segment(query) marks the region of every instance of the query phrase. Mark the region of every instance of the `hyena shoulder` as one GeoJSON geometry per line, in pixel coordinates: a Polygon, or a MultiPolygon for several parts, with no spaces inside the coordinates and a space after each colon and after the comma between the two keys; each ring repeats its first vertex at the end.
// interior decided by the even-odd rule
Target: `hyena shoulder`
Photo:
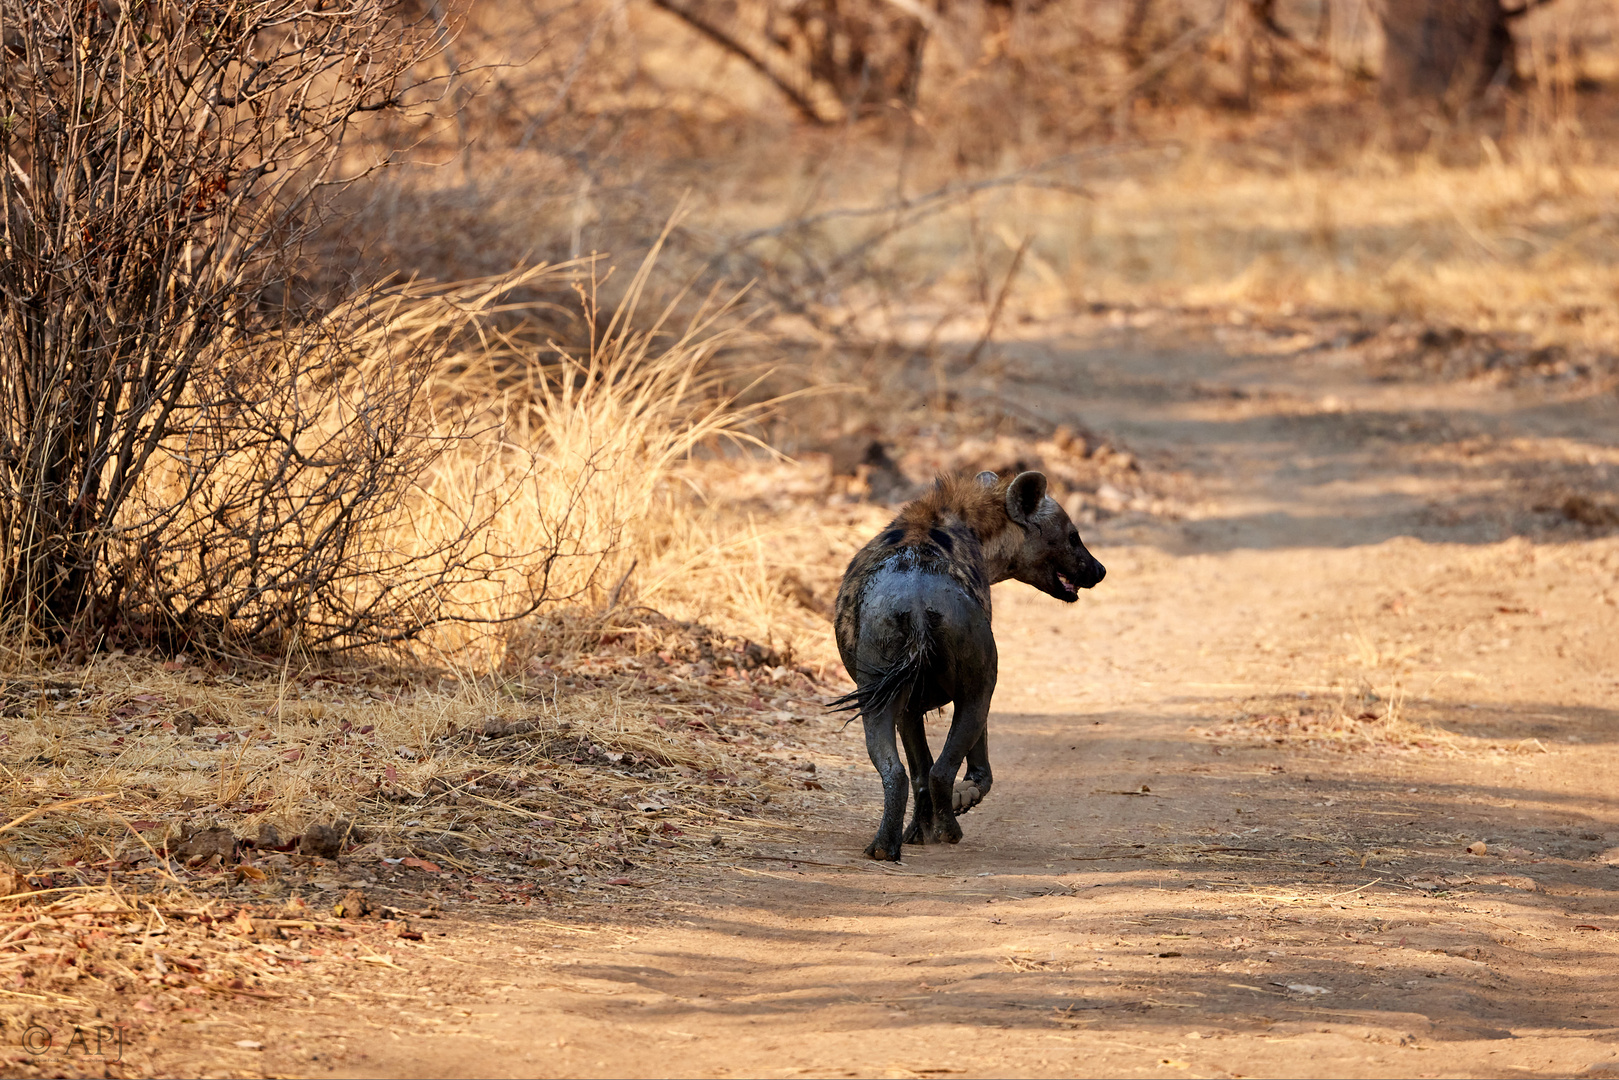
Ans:
{"type": "Polygon", "coordinates": [[[990,486],[973,477],[942,477],[922,496],[903,507],[898,515],[855,555],[841,584],[836,606],[836,628],[840,641],[857,636],[859,597],[873,576],[885,568],[930,570],[953,577],[987,614],[991,606],[986,551],[1020,536],[1006,510],[1007,479],[990,486]]]}

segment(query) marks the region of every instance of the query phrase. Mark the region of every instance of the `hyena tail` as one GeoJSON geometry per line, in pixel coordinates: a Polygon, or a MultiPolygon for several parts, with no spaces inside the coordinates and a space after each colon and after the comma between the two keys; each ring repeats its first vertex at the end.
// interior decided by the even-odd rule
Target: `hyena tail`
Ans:
{"type": "Polygon", "coordinates": [[[857,674],[857,689],[829,703],[828,708],[834,711],[853,711],[851,720],[860,716],[873,717],[880,715],[902,696],[907,694],[927,670],[934,648],[933,630],[943,621],[939,611],[918,604],[912,608],[889,614],[894,632],[903,644],[899,657],[885,668],[857,674]]]}

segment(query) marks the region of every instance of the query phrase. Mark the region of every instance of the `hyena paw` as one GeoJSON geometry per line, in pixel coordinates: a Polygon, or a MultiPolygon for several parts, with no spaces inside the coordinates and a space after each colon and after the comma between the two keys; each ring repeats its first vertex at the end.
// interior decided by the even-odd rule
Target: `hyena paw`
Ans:
{"type": "Polygon", "coordinates": [[[864,850],[867,856],[878,861],[898,862],[900,858],[900,846],[897,842],[889,841],[877,838],[864,850]]]}
{"type": "Polygon", "coordinates": [[[913,819],[904,834],[902,840],[902,844],[925,844],[926,840],[922,823],[919,817],[913,819]]]}
{"type": "Polygon", "coordinates": [[[975,806],[982,800],[983,796],[978,786],[968,781],[958,781],[954,786],[952,794],[952,810],[958,814],[963,813],[975,806]]]}
{"type": "Polygon", "coordinates": [[[945,843],[954,844],[961,841],[963,834],[959,824],[955,821],[953,816],[947,817],[941,816],[935,820],[930,831],[929,841],[935,843],[945,843]]]}

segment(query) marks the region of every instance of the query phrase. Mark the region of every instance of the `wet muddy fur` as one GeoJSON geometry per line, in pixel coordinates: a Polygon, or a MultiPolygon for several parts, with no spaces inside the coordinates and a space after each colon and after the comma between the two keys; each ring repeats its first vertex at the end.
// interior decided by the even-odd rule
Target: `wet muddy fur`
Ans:
{"type": "Polygon", "coordinates": [[[883,781],[884,815],[867,854],[876,859],[898,861],[902,843],[958,842],[962,834],[955,817],[983,800],[992,783],[987,744],[987,717],[997,677],[997,651],[991,628],[990,584],[1009,579],[1021,580],[1067,602],[1102,580],[1106,570],[1089,554],[1064,510],[1046,494],[1046,478],[1039,472],[1025,472],[1007,481],[985,472],[974,478],[941,478],[928,494],[905,506],[893,522],[856,554],[845,574],[837,597],[835,624],[838,648],[857,690],[833,703],[833,708],[855,711],[863,720],[869,754],[883,781]],[[953,701],[953,723],[936,760],[924,733],[923,714],[953,701]],[[904,748],[915,805],[911,825],[902,832],[907,796],[907,770],[898,757],[895,735],[904,748]],[[967,767],[963,781],[955,780],[964,760],[967,767]]]}

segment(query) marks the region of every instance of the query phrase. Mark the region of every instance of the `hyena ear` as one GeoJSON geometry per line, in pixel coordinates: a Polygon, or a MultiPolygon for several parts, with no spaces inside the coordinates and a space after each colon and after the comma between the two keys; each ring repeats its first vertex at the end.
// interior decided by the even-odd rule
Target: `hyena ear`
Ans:
{"type": "Polygon", "coordinates": [[[998,475],[992,471],[984,471],[977,474],[975,478],[980,484],[991,489],[998,483],[999,479],[998,475]]]}
{"type": "Polygon", "coordinates": [[[1043,473],[1034,471],[1020,473],[1011,483],[1006,494],[1006,507],[1009,515],[1014,522],[1027,526],[1047,494],[1047,480],[1043,473]]]}

